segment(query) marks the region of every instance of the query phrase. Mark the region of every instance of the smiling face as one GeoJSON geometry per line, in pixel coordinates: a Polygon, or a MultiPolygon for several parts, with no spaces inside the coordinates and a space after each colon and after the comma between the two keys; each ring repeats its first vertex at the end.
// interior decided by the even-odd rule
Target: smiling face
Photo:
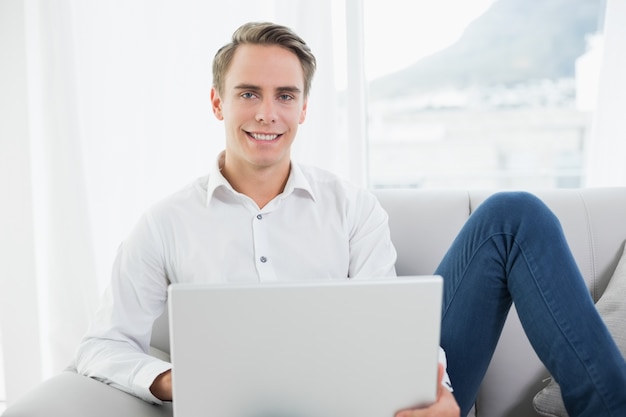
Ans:
{"type": "Polygon", "coordinates": [[[221,95],[214,87],[211,92],[212,107],[217,118],[225,122],[226,147],[223,173],[228,178],[229,173],[247,173],[276,168],[283,176],[288,174],[290,163],[290,150],[300,124],[305,120],[307,100],[304,94],[304,80],[302,67],[296,55],[284,48],[276,46],[244,44],[237,48],[226,74],[221,95]]]}

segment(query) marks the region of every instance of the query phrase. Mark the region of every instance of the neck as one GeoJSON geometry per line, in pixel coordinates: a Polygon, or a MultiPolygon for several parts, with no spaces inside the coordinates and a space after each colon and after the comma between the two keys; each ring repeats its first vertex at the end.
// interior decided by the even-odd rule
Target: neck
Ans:
{"type": "Polygon", "coordinates": [[[260,167],[239,167],[235,168],[226,163],[221,166],[221,172],[235,190],[251,198],[257,204],[259,208],[262,208],[283,191],[289,176],[290,170],[290,162],[282,166],[260,167]]]}

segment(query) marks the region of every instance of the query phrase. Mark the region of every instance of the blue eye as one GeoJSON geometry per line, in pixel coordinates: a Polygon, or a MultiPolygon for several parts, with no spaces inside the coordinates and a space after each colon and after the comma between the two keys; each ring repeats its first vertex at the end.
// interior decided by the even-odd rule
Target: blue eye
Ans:
{"type": "Polygon", "coordinates": [[[241,97],[245,99],[250,99],[256,97],[255,94],[254,94],[250,92],[246,92],[241,94],[241,97]]]}

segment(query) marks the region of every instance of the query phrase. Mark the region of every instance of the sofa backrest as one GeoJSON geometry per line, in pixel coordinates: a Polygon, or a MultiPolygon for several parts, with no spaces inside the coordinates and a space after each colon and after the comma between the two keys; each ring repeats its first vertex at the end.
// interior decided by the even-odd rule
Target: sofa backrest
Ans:
{"type": "Polygon", "coordinates": [[[378,200],[389,215],[389,223],[392,240],[398,254],[396,265],[396,271],[399,276],[416,275],[425,275],[433,273],[448,248],[470,214],[469,195],[467,191],[433,190],[403,189],[384,189],[375,191],[378,200]]]}
{"type": "MultiPolygon", "coordinates": [[[[381,204],[388,213],[392,240],[398,252],[397,271],[399,275],[427,274],[432,273],[468,217],[493,191],[462,190],[381,189],[374,192],[381,204]]],[[[538,190],[534,192],[558,215],[575,258],[596,300],[602,294],[615,267],[626,235],[626,187],[607,188],[538,190]]]]}

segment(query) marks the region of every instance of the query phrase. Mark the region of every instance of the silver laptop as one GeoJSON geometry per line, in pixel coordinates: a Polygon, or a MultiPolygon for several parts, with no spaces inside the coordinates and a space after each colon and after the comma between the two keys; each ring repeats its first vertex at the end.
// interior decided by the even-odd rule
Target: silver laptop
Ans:
{"type": "Polygon", "coordinates": [[[171,354],[173,366],[173,403],[174,417],[214,416],[221,417],[391,417],[399,410],[432,402],[436,398],[438,354],[442,292],[442,280],[438,275],[377,280],[350,280],[315,282],[242,285],[201,285],[173,284],[169,290],[171,354]]]}

